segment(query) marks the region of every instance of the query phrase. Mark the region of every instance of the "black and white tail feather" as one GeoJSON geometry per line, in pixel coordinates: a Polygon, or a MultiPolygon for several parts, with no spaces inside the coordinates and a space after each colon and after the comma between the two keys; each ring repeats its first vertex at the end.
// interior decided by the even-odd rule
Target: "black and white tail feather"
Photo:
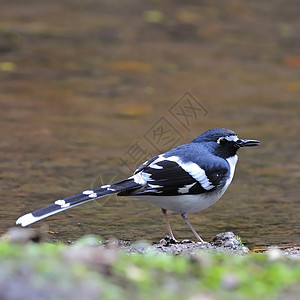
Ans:
{"type": "Polygon", "coordinates": [[[122,191],[134,189],[140,187],[141,185],[136,183],[133,177],[127,179],[108,185],[104,185],[92,190],[86,190],[79,194],[74,195],[66,198],[57,200],[52,204],[22,216],[15,223],[24,227],[45,218],[65,210],[82,204],[87,202],[92,201],[110,194],[122,192],[122,191]]]}

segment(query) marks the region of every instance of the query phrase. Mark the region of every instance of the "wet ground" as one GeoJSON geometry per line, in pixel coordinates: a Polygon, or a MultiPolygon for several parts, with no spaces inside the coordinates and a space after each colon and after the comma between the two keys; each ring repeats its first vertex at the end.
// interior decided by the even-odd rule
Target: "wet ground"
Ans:
{"type": "MultiPolygon", "coordinates": [[[[250,1],[230,1],[223,3],[216,1],[166,1],[162,3],[155,1],[87,1],[53,1],[45,3],[37,1],[2,1],[0,13],[0,143],[1,196],[0,233],[5,232],[19,216],[62,197],[128,176],[144,159],[179,144],[187,142],[207,129],[215,127],[226,127],[237,131],[240,137],[260,139],[260,148],[241,149],[239,162],[233,183],[221,200],[211,208],[190,216],[191,221],[205,240],[209,240],[219,232],[232,231],[241,237],[247,247],[256,248],[272,245],[299,245],[299,112],[300,76],[299,36],[300,32],[296,1],[250,1]]],[[[72,241],[85,234],[91,233],[131,241],[145,239],[158,242],[166,233],[165,224],[158,208],[138,200],[111,196],[59,214],[32,226],[50,230],[50,240],[72,241]]],[[[179,216],[171,215],[170,220],[177,238],[193,238],[191,233],[179,216]]]]}

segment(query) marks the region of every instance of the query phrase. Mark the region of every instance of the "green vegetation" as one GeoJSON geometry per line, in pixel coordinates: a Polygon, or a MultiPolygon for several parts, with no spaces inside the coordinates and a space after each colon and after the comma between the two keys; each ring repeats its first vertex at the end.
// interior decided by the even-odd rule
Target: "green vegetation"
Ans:
{"type": "Polygon", "coordinates": [[[300,299],[300,263],[287,257],[264,254],[233,255],[225,254],[215,254],[203,251],[190,255],[175,256],[167,254],[159,254],[150,248],[144,254],[140,254],[124,251],[118,247],[106,246],[94,240],[88,238],[70,246],[59,243],[40,243],[16,244],[0,241],[0,299],[19,299],[17,293],[24,299],[49,299],[53,300],[74,299],[207,299],[282,299],[287,296],[291,299],[300,299]]]}

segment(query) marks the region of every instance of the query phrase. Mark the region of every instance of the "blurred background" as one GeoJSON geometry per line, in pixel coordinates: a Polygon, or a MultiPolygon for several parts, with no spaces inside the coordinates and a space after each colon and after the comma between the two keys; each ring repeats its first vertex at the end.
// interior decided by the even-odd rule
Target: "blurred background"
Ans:
{"type": "MultiPolygon", "coordinates": [[[[249,1],[242,0],[220,1],[215,0],[199,1],[144,1],[132,0],[122,1],[94,0],[12,1],[2,0],[0,14],[0,149],[1,189],[0,234],[13,225],[19,216],[48,204],[55,200],[128,176],[138,165],[151,156],[177,145],[188,142],[209,128],[223,127],[235,130],[241,138],[260,139],[261,145],[257,148],[241,149],[236,174],[232,185],[220,201],[206,210],[189,217],[203,239],[209,240],[218,232],[231,231],[241,236],[244,243],[254,249],[270,245],[299,245],[299,144],[300,44],[299,6],[295,0],[249,1]]],[[[88,233],[128,240],[148,239],[155,242],[163,238],[167,231],[159,208],[139,200],[110,196],[53,216],[32,226],[46,228],[49,240],[72,241],[88,233]]],[[[170,220],[177,239],[193,238],[192,234],[178,215],[171,213],[170,220]]]]}

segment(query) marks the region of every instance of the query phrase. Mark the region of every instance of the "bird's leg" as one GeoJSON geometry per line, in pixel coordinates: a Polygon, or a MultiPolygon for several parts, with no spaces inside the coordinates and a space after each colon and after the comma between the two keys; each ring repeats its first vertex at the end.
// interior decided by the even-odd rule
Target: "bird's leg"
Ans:
{"type": "Polygon", "coordinates": [[[190,222],[187,218],[187,217],[185,213],[182,213],[181,215],[184,220],[187,224],[196,237],[198,241],[203,243],[204,242],[197,232],[196,231],[190,222]]]}
{"type": "Polygon", "coordinates": [[[161,209],[165,219],[167,226],[168,231],[171,238],[173,240],[176,242],[177,242],[177,241],[174,236],[170,225],[168,220],[167,211],[168,210],[161,208],[163,209],[161,209]]]}

